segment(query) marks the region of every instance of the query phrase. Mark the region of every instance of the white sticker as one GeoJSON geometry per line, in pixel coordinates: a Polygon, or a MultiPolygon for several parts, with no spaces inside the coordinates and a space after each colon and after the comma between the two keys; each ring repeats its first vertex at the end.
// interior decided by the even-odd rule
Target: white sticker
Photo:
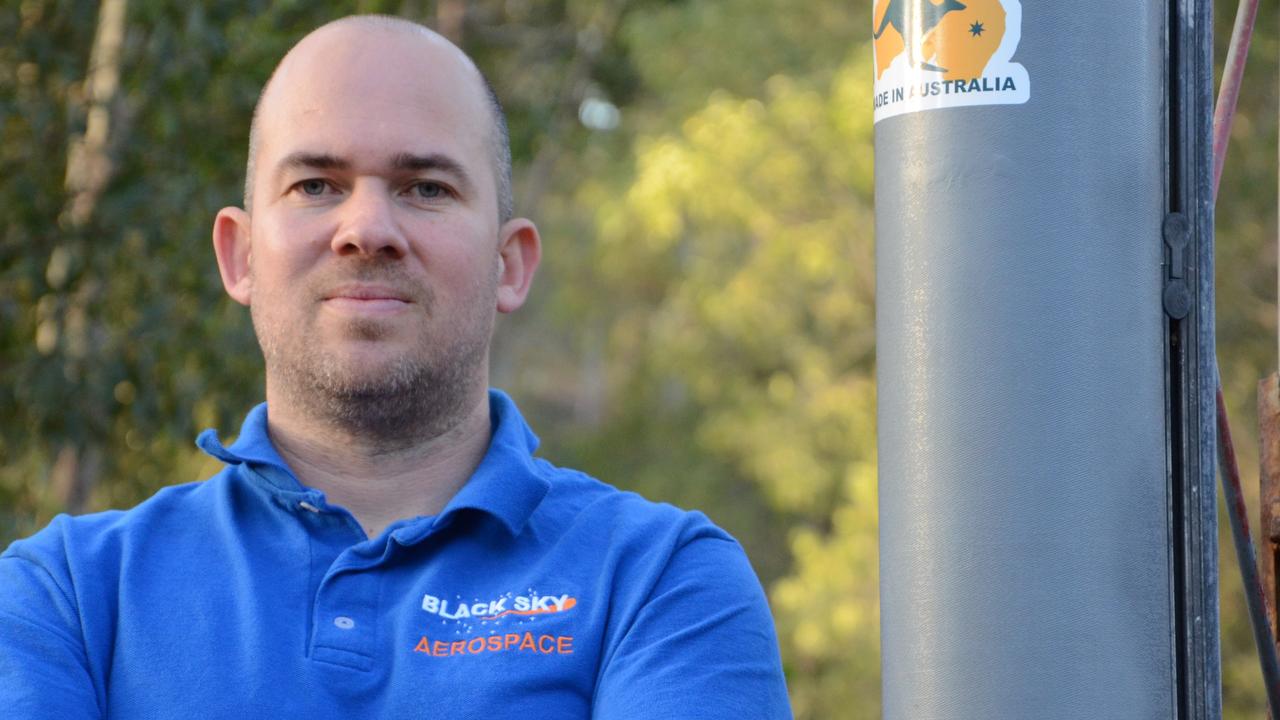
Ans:
{"type": "Polygon", "coordinates": [[[1021,36],[1021,0],[877,0],[873,7],[873,44],[875,59],[874,122],[906,113],[952,107],[1026,103],[1030,96],[1030,81],[1025,67],[1012,61],[1021,36]]]}

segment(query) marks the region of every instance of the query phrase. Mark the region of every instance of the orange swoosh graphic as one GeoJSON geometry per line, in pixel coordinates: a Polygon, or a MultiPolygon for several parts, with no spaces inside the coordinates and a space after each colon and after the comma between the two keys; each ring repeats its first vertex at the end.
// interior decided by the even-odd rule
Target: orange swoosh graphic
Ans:
{"type": "Polygon", "coordinates": [[[478,619],[485,620],[491,620],[503,617],[509,615],[514,615],[529,616],[543,614],[549,614],[569,610],[576,606],[576,598],[570,597],[566,599],[562,608],[556,608],[554,605],[548,608],[527,610],[520,610],[510,609],[494,615],[481,617],[478,619]]]}

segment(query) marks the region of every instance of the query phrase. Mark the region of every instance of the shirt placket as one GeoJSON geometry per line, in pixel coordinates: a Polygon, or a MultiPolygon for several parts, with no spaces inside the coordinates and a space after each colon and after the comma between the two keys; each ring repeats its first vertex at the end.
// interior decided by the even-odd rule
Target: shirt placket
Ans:
{"type": "Polygon", "coordinates": [[[314,608],[312,648],[311,655],[313,660],[366,671],[372,669],[376,640],[379,585],[376,572],[369,568],[350,567],[347,553],[342,553],[318,588],[314,608]]]}

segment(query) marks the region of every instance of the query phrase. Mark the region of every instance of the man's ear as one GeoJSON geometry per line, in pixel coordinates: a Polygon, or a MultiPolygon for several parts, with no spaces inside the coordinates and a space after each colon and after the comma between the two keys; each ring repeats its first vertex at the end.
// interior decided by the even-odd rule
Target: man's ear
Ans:
{"type": "Polygon", "coordinates": [[[251,256],[250,231],[250,216],[245,210],[235,207],[227,207],[220,210],[215,218],[212,236],[214,248],[221,276],[226,292],[236,301],[246,306],[250,304],[251,290],[250,262],[251,256]]]}
{"type": "Polygon", "coordinates": [[[500,270],[497,292],[497,311],[509,314],[522,306],[529,292],[533,276],[540,261],[541,253],[540,235],[532,221],[524,218],[515,218],[505,223],[499,231],[501,243],[499,248],[500,270]]]}

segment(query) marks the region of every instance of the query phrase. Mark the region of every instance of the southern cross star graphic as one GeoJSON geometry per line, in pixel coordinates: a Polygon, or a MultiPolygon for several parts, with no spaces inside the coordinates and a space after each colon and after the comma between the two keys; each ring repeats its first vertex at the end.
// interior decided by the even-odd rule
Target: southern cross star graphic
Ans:
{"type": "Polygon", "coordinates": [[[972,36],[975,37],[980,36],[983,32],[985,28],[981,22],[973,22],[970,27],[969,30],[972,36]]]}

